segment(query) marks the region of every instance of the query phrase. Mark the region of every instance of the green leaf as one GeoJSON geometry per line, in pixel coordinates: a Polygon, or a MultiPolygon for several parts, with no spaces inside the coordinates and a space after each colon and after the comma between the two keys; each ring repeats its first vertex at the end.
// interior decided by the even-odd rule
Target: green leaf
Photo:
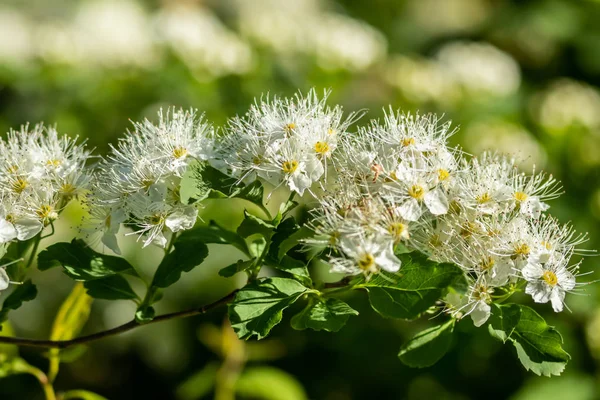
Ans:
{"type": "MultiPolygon", "coordinates": [[[[91,306],[93,299],[88,295],[82,283],[78,282],[74,286],[69,295],[62,304],[54,319],[50,336],[50,340],[68,340],[74,338],[81,331],[88,320],[91,310],[91,306]]],[[[59,368],[59,365],[63,358],[62,353],[59,349],[50,349],[48,353],[49,361],[49,370],[48,375],[51,382],[55,378],[59,368]]]]}
{"type": "Polygon", "coordinates": [[[177,240],[179,242],[188,242],[210,244],[228,244],[232,245],[241,251],[246,255],[250,256],[250,252],[244,238],[236,233],[223,228],[213,221],[210,221],[209,226],[200,226],[184,232],[181,234],[177,240]]]}
{"type": "Polygon", "coordinates": [[[0,323],[3,323],[7,318],[8,314],[11,310],[15,310],[21,307],[23,302],[34,300],[37,295],[37,289],[30,279],[22,283],[24,284],[17,285],[10,295],[5,299],[0,312],[0,323]]]}
{"type": "Polygon", "coordinates": [[[514,304],[503,306],[492,304],[492,312],[488,321],[488,329],[491,336],[505,343],[510,338],[520,319],[521,313],[521,309],[518,305],[514,304]]]}
{"type": "Polygon", "coordinates": [[[299,203],[290,199],[293,197],[293,192],[292,195],[285,203],[282,203],[279,209],[278,213],[272,221],[275,226],[278,226],[288,213],[296,207],[297,207],[299,203]]]}
{"type": "Polygon", "coordinates": [[[135,300],[139,298],[133,290],[127,280],[122,276],[118,275],[114,275],[108,277],[84,282],[84,285],[87,290],[88,295],[94,298],[110,300],[135,300]]]}
{"type": "Polygon", "coordinates": [[[79,281],[87,281],[115,275],[119,273],[124,273],[137,276],[135,269],[123,258],[114,256],[106,255],[96,252],[91,249],[81,240],[74,240],[69,243],[65,242],[53,244],[43,251],[38,256],[38,268],[43,271],[53,267],[62,265],[66,274],[73,279],[79,281]]]}
{"type": "Polygon", "coordinates": [[[270,223],[259,218],[251,214],[244,210],[244,218],[241,224],[237,229],[237,233],[241,236],[245,238],[255,234],[259,234],[266,238],[267,240],[270,239],[274,232],[275,226],[270,223]]]}
{"type": "Polygon", "coordinates": [[[226,197],[231,191],[237,180],[229,176],[211,166],[208,162],[198,160],[188,165],[187,169],[182,178],[180,185],[180,198],[182,203],[189,204],[211,197],[226,197]]]}
{"type": "Polygon", "coordinates": [[[268,265],[272,267],[290,274],[307,286],[312,286],[312,281],[306,265],[302,261],[298,260],[286,255],[282,259],[278,261],[274,260],[268,260],[268,265]]]}
{"type": "Polygon", "coordinates": [[[430,307],[446,293],[447,287],[459,280],[464,278],[464,273],[458,266],[447,263],[437,263],[428,259],[425,255],[415,252],[397,255],[402,262],[401,270],[396,274],[382,272],[367,282],[357,285],[368,290],[370,303],[374,310],[385,317],[393,318],[414,319],[430,307]]]}
{"type": "Polygon", "coordinates": [[[230,277],[236,274],[236,273],[243,272],[251,268],[256,260],[256,258],[253,258],[249,260],[238,260],[237,262],[230,265],[224,268],[219,271],[219,275],[225,277],[230,277]]]}
{"type": "Polygon", "coordinates": [[[258,258],[262,257],[268,244],[264,237],[259,237],[251,242],[249,246],[250,255],[253,257],[258,258]]]}
{"type": "Polygon", "coordinates": [[[570,358],[569,354],[562,348],[563,338],[557,330],[549,326],[539,314],[529,307],[516,305],[495,306],[495,310],[501,309],[501,315],[511,315],[510,322],[501,327],[496,320],[491,321],[489,327],[491,335],[501,340],[505,337],[512,342],[516,349],[518,357],[524,367],[538,375],[550,376],[561,374],[570,358]],[[519,322],[513,327],[515,307],[520,309],[519,322]],[[512,327],[512,333],[509,332],[512,327]],[[503,331],[498,333],[495,331],[503,331]]]}
{"type": "Polygon", "coordinates": [[[452,340],[452,336],[455,320],[452,319],[444,324],[433,327],[422,331],[416,335],[403,345],[400,350],[398,356],[403,363],[414,368],[421,368],[428,367],[434,364],[442,358],[448,350],[452,340]]]}
{"type": "Polygon", "coordinates": [[[152,287],[165,288],[173,284],[179,280],[182,272],[189,272],[195,267],[201,264],[208,255],[208,248],[203,242],[195,242],[187,240],[176,240],[173,251],[167,255],[159,265],[153,279],[152,283],[152,287]]]}
{"type": "Polygon", "coordinates": [[[294,279],[274,277],[251,282],[239,291],[228,308],[229,318],[232,326],[239,338],[246,339],[256,335],[259,340],[268,335],[271,329],[281,321],[283,310],[295,302],[301,295],[309,290],[294,279]]]}
{"type": "Polygon", "coordinates": [[[308,398],[302,386],[295,377],[281,370],[271,367],[267,367],[260,366],[246,369],[235,383],[236,394],[241,398],[268,400],[307,400],[308,398]]]}
{"type": "Polygon", "coordinates": [[[231,198],[238,198],[246,200],[258,205],[262,206],[263,202],[264,190],[261,182],[257,180],[247,185],[233,190],[229,196],[231,198]]]}
{"type": "Polygon", "coordinates": [[[334,298],[328,298],[326,299],[320,299],[315,302],[311,303],[301,312],[293,317],[291,321],[291,326],[295,329],[301,330],[309,328],[318,331],[323,330],[331,332],[337,332],[344,326],[351,315],[358,315],[358,312],[342,301],[334,298]]]}
{"type": "Polygon", "coordinates": [[[292,249],[301,243],[303,240],[314,236],[314,232],[307,227],[303,226],[290,235],[281,242],[278,249],[278,258],[281,259],[292,249]]]}

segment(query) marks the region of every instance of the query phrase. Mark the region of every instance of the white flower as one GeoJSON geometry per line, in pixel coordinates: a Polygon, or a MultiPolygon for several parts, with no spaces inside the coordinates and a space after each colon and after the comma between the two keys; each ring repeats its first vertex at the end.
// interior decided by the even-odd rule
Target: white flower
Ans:
{"type": "Polygon", "coordinates": [[[536,303],[546,303],[550,301],[555,312],[559,312],[563,310],[565,293],[573,290],[576,285],[575,275],[565,266],[568,261],[568,257],[556,254],[556,255],[543,264],[539,263],[529,263],[523,268],[522,273],[523,277],[528,283],[525,292],[531,295],[533,299],[536,303]]]}
{"type": "Polygon", "coordinates": [[[342,107],[329,108],[326,104],[328,92],[319,100],[315,90],[311,90],[305,97],[299,94],[293,99],[276,98],[262,100],[253,105],[243,118],[238,117],[230,120],[227,132],[220,146],[223,159],[228,164],[230,173],[241,181],[247,182],[259,177],[276,186],[284,184],[291,190],[302,195],[305,190],[310,190],[315,183],[323,181],[326,176],[327,165],[337,149],[337,137],[344,133],[355,117],[351,115],[348,120],[342,121],[342,107]]]}
{"type": "Polygon", "coordinates": [[[396,272],[400,269],[401,261],[394,255],[393,246],[393,241],[377,236],[370,237],[358,236],[342,237],[339,242],[339,248],[345,257],[343,258],[338,257],[329,259],[332,266],[332,271],[346,273],[353,275],[361,273],[368,277],[382,270],[389,272],[396,272]]]}
{"type": "Polygon", "coordinates": [[[198,216],[198,205],[185,205],[181,203],[179,193],[181,179],[191,161],[196,160],[215,162],[214,129],[193,110],[186,111],[170,109],[165,113],[161,110],[158,115],[158,124],[153,124],[147,120],[141,123],[134,123],[135,132],[120,140],[118,146],[112,148],[112,152],[100,165],[95,176],[95,188],[88,200],[90,216],[86,230],[90,235],[101,231],[101,242],[116,253],[120,252],[117,243],[116,236],[122,223],[130,228],[144,240],[144,246],[154,243],[166,247],[167,239],[173,233],[192,228],[198,216]]]}

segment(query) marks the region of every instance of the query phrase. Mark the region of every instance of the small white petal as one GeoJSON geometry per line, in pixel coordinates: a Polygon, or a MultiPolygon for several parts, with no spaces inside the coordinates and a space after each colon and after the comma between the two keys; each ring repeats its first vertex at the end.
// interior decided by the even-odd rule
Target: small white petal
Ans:
{"type": "Polygon", "coordinates": [[[103,234],[101,241],[102,243],[116,254],[120,255],[121,253],[120,249],[118,245],[117,239],[115,234],[109,231],[108,231],[103,234]]]}
{"type": "Polygon", "coordinates": [[[165,225],[173,232],[178,232],[176,231],[191,229],[196,222],[198,214],[198,210],[193,207],[187,207],[183,210],[177,211],[168,216],[165,221],[165,225]]]}
{"type": "Polygon", "coordinates": [[[10,241],[16,238],[17,236],[17,231],[12,223],[9,222],[3,219],[0,219],[0,243],[5,243],[10,241]]]}
{"type": "Polygon", "coordinates": [[[544,272],[544,271],[540,264],[534,263],[529,263],[522,269],[522,273],[524,278],[529,281],[534,280],[541,278],[544,272]]]}
{"type": "Polygon", "coordinates": [[[489,318],[491,310],[491,307],[486,303],[482,301],[479,301],[476,306],[474,310],[470,314],[472,319],[475,326],[478,327],[482,326],[489,318]]]}
{"type": "Polygon", "coordinates": [[[561,312],[563,309],[565,294],[566,293],[559,288],[555,286],[551,293],[550,298],[553,309],[556,312],[561,312]]]}
{"type": "Polygon", "coordinates": [[[422,211],[421,206],[417,200],[412,198],[403,203],[402,205],[398,207],[397,211],[400,216],[406,220],[411,221],[417,221],[420,217],[422,215],[422,211]]]}
{"type": "Polygon", "coordinates": [[[0,268],[0,291],[8,288],[10,281],[9,277],[4,268],[0,268]]]}
{"type": "Polygon", "coordinates": [[[37,220],[31,219],[27,219],[23,218],[25,219],[20,219],[15,223],[15,227],[17,231],[17,236],[18,240],[24,241],[32,238],[36,235],[42,230],[43,226],[41,222],[37,220]]]}
{"type": "Polygon", "coordinates": [[[434,215],[442,215],[448,212],[449,205],[448,200],[444,192],[438,188],[425,194],[424,198],[424,202],[430,212],[434,215]]]}

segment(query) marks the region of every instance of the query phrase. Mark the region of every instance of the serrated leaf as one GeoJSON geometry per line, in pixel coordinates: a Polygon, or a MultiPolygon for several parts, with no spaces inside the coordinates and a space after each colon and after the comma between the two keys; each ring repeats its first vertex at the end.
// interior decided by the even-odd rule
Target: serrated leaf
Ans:
{"type": "Polygon", "coordinates": [[[219,271],[219,275],[225,277],[230,277],[236,274],[236,273],[243,272],[251,268],[256,260],[256,258],[253,258],[249,260],[239,260],[235,263],[223,268],[219,271]]]}
{"type": "Polygon", "coordinates": [[[0,324],[4,322],[7,318],[8,314],[11,310],[15,310],[21,307],[23,302],[34,300],[37,295],[37,289],[31,280],[27,280],[19,285],[14,285],[16,286],[12,293],[5,299],[0,312],[0,324]]]}
{"type": "Polygon", "coordinates": [[[295,302],[304,293],[309,290],[296,280],[285,278],[274,277],[251,282],[238,292],[228,309],[229,318],[232,326],[239,338],[247,339],[255,335],[259,340],[268,335],[271,329],[281,321],[283,310],[295,302]]]}
{"type": "Polygon", "coordinates": [[[279,246],[277,255],[280,260],[292,249],[301,243],[303,240],[314,236],[314,232],[307,227],[303,226],[290,235],[281,242],[279,246]]]}
{"type": "Polygon", "coordinates": [[[259,234],[266,238],[267,240],[270,239],[274,232],[275,226],[270,223],[259,218],[251,214],[244,210],[244,218],[241,224],[237,229],[237,233],[241,236],[245,238],[255,234],[259,234]]]}
{"type": "Polygon", "coordinates": [[[258,205],[262,205],[263,201],[264,191],[262,184],[260,181],[257,180],[245,186],[237,188],[230,193],[229,198],[238,198],[243,199],[258,205]]]}
{"type": "Polygon", "coordinates": [[[66,274],[73,279],[79,281],[85,281],[103,278],[117,274],[124,273],[137,276],[135,269],[123,258],[114,256],[106,255],[96,252],[91,249],[81,240],[74,240],[69,243],[65,242],[57,243],[50,246],[38,254],[38,268],[43,271],[56,266],[62,266],[66,274]]]}
{"type": "Polygon", "coordinates": [[[464,279],[464,273],[458,266],[447,263],[437,263],[428,259],[424,254],[414,252],[396,255],[403,262],[400,271],[394,274],[382,272],[367,282],[362,283],[357,286],[367,288],[369,295],[369,299],[373,309],[383,316],[391,318],[414,319],[430,307],[446,293],[447,287],[458,279],[464,279]]]}
{"type": "Polygon", "coordinates": [[[211,197],[227,197],[237,180],[225,174],[213,167],[206,161],[197,160],[189,164],[180,184],[180,198],[182,203],[189,204],[211,197]]]}
{"type": "Polygon", "coordinates": [[[488,321],[488,329],[491,336],[505,343],[510,338],[520,319],[521,313],[521,308],[515,304],[511,304],[503,306],[494,304],[492,306],[492,312],[488,321]]]}
{"type": "Polygon", "coordinates": [[[152,287],[165,288],[173,284],[179,280],[182,273],[191,271],[195,267],[201,264],[208,255],[208,248],[203,242],[194,242],[186,239],[176,241],[172,252],[166,255],[163,260],[159,265],[155,273],[152,283],[152,287]]]}
{"type": "Polygon", "coordinates": [[[452,336],[455,320],[453,319],[445,323],[422,331],[417,334],[402,346],[398,356],[403,363],[414,368],[422,368],[431,366],[441,359],[447,353],[452,341],[452,336]]]}
{"type": "Polygon", "coordinates": [[[123,276],[118,275],[108,276],[110,277],[83,282],[89,296],[99,299],[114,300],[133,300],[138,299],[138,297],[131,287],[129,283],[123,276]]]}
{"type": "Polygon", "coordinates": [[[519,306],[521,309],[521,315],[519,321],[512,334],[511,339],[517,351],[518,358],[526,369],[531,371],[538,375],[548,376],[561,374],[570,358],[569,354],[562,349],[563,339],[559,332],[554,328],[549,326],[543,318],[531,308],[524,306],[519,306]]]}
{"type": "Polygon", "coordinates": [[[213,221],[210,221],[209,226],[200,226],[184,232],[181,234],[177,240],[179,242],[186,242],[210,244],[228,244],[232,245],[241,251],[246,255],[250,256],[250,252],[245,240],[241,236],[236,233],[223,228],[213,221]]]}
{"type": "Polygon", "coordinates": [[[295,259],[286,255],[280,261],[274,260],[268,260],[268,264],[269,266],[292,275],[297,279],[307,286],[312,286],[312,280],[309,273],[308,269],[304,262],[295,259]]]}
{"type": "Polygon", "coordinates": [[[358,311],[354,310],[347,304],[340,300],[332,298],[323,299],[325,300],[320,299],[310,304],[302,311],[291,319],[291,326],[295,329],[301,330],[309,328],[318,331],[323,330],[331,332],[337,332],[345,325],[350,316],[354,315],[358,315],[358,311]]]}

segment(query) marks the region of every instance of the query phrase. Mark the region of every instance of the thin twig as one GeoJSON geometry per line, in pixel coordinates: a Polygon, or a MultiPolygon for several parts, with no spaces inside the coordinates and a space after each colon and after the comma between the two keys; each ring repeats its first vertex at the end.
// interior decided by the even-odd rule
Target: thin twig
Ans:
{"type": "Polygon", "coordinates": [[[22,346],[42,348],[55,348],[62,349],[87,343],[123,333],[134,329],[138,327],[167,320],[204,314],[214,308],[227,303],[233,299],[238,290],[237,289],[220,299],[203,307],[160,315],[148,322],[142,324],[134,320],[117,327],[107,330],[69,340],[44,340],[30,339],[14,337],[0,336],[0,343],[11,344],[22,346]]]}

